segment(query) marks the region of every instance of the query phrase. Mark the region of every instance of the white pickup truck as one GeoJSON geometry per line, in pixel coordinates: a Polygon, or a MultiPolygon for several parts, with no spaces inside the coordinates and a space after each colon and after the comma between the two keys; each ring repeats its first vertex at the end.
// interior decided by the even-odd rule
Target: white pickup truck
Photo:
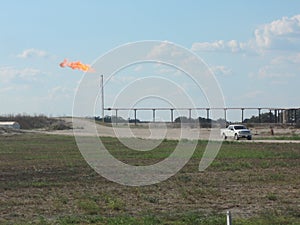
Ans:
{"type": "Polygon", "coordinates": [[[250,130],[248,129],[243,125],[229,125],[227,128],[223,129],[221,129],[220,134],[224,139],[227,139],[229,137],[236,139],[234,140],[239,140],[241,138],[248,138],[246,139],[250,140],[252,139],[252,135],[250,130]]]}

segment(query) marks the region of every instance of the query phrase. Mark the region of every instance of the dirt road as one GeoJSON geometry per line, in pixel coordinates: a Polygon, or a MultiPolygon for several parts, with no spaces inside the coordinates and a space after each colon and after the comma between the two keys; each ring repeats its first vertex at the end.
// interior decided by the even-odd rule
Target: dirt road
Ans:
{"type": "MultiPolygon", "coordinates": [[[[180,128],[171,128],[164,124],[156,123],[152,123],[133,126],[128,126],[128,124],[121,124],[109,126],[94,123],[88,120],[78,119],[73,129],[69,130],[45,131],[39,131],[47,134],[70,135],[77,135],[84,136],[97,135],[103,137],[133,138],[148,139],[164,139],[177,140],[181,139],[202,140],[221,140],[219,128],[192,128],[188,126],[180,128]],[[92,129],[86,128],[92,125],[92,129]]],[[[277,143],[300,143],[300,140],[276,140],[276,137],[284,136],[286,137],[296,135],[300,135],[300,129],[274,129],[275,135],[272,136],[269,129],[263,128],[253,128],[251,130],[253,134],[253,140],[250,142],[277,143]]],[[[67,118],[66,121],[71,123],[72,119],[71,118],[67,118]]]]}

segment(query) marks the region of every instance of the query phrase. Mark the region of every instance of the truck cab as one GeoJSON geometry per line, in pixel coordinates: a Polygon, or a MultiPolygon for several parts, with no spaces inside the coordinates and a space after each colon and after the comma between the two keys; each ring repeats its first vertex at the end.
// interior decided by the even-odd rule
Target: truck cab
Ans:
{"type": "Polygon", "coordinates": [[[236,139],[234,140],[239,140],[241,138],[247,138],[247,140],[251,140],[252,139],[252,135],[250,130],[245,127],[244,125],[234,124],[233,125],[229,125],[227,128],[223,129],[221,129],[221,135],[225,140],[229,137],[236,139]]]}

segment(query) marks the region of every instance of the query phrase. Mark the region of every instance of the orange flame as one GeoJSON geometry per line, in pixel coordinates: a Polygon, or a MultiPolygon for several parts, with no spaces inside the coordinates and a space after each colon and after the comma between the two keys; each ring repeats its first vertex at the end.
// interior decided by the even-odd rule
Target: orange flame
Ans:
{"type": "Polygon", "coordinates": [[[63,59],[65,60],[59,64],[61,68],[62,66],[63,68],[67,66],[73,69],[76,69],[87,72],[94,72],[94,69],[89,66],[91,65],[84,64],[79,61],[73,62],[68,62],[67,59],[63,59]]]}

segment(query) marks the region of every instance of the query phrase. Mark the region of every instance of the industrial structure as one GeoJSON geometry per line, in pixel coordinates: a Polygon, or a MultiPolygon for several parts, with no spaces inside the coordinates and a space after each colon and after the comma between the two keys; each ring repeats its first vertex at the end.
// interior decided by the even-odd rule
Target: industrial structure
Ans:
{"type": "Polygon", "coordinates": [[[300,108],[280,108],[260,107],[262,108],[244,107],[239,108],[235,107],[230,107],[226,108],[102,108],[102,119],[105,111],[115,111],[115,117],[118,118],[118,112],[123,111],[134,111],[134,121],[138,121],[137,115],[139,111],[152,111],[152,122],[156,122],[156,111],[170,111],[170,122],[174,122],[174,110],[188,111],[189,118],[191,121],[192,117],[192,111],[206,111],[206,119],[210,121],[210,112],[213,110],[220,110],[224,112],[224,116],[223,118],[226,123],[227,121],[227,115],[228,111],[233,110],[240,110],[241,114],[241,118],[239,122],[246,123],[249,119],[246,120],[244,117],[245,110],[257,110],[257,119],[256,123],[268,123],[283,124],[287,124],[294,125],[300,123],[300,108]],[[267,120],[262,118],[262,115],[267,115],[267,120]],[[269,113],[262,113],[262,111],[267,112],[269,113]]]}
{"type": "MultiPolygon", "coordinates": [[[[152,111],[152,122],[158,122],[156,119],[156,111],[170,111],[170,122],[173,123],[174,121],[174,110],[179,110],[188,111],[188,119],[191,120],[192,118],[192,111],[206,111],[206,119],[207,121],[211,120],[210,115],[211,110],[220,110],[224,112],[223,122],[227,123],[227,115],[228,111],[235,110],[240,110],[241,114],[240,121],[235,121],[237,122],[246,123],[250,120],[244,118],[244,114],[246,110],[257,110],[257,114],[255,123],[268,123],[293,125],[300,124],[300,107],[298,108],[263,107],[236,107],[214,108],[205,107],[189,108],[129,108],[105,108],[104,99],[104,77],[105,76],[101,75],[100,83],[101,99],[101,104],[102,120],[104,123],[105,111],[114,111],[115,113],[114,117],[118,118],[118,112],[123,111],[134,111],[134,118],[133,120],[136,124],[138,120],[137,115],[138,111],[152,111]],[[267,115],[267,119],[261,117],[267,115]]],[[[117,118],[114,123],[118,123],[117,118]]]]}

